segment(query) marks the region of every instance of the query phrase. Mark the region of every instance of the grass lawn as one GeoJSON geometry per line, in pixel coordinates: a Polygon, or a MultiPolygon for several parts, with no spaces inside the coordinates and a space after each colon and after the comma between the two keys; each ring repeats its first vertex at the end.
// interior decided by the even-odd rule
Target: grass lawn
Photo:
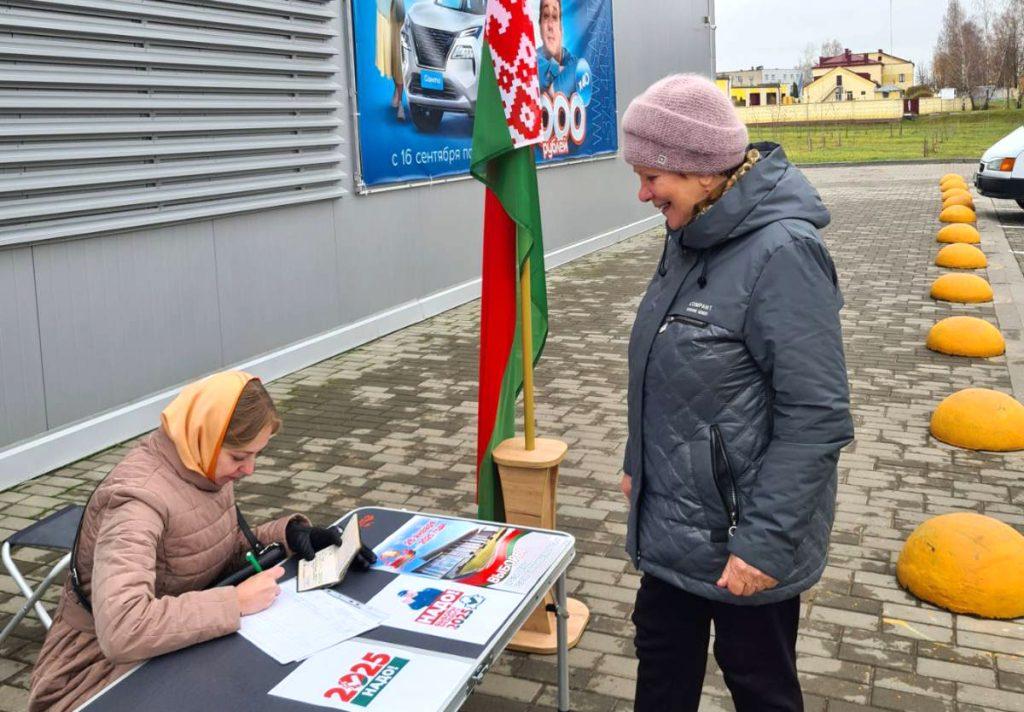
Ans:
{"type": "Polygon", "coordinates": [[[988,147],[1007,134],[1024,124],[1024,110],[993,109],[955,114],[921,116],[912,120],[872,123],[858,122],[778,126],[768,125],[754,125],[747,127],[752,141],[774,141],[782,145],[790,159],[797,163],[853,162],[934,158],[965,158],[977,160],[988,147]]]}

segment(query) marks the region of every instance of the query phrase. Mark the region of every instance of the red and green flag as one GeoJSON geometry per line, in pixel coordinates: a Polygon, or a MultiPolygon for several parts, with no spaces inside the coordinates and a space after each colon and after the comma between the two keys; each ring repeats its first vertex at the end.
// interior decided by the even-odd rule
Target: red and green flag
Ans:
{"type": "Polygon", "coordinates": [[[488,0],[473,136],[471,173],[486,186],[484,218],[478,421],[477,474],[478,517],[503,522],[504,507],[492,450],[515,433],[515,403],[523,384],[522,344],[519,281],[524,266],[530,273],[532,363],[536,362],[543,350],[548,330],[547,303],[540,210],[533,144],[541,142],[541,112],[534,29],[527,10],[528,0],[488,0]]]}

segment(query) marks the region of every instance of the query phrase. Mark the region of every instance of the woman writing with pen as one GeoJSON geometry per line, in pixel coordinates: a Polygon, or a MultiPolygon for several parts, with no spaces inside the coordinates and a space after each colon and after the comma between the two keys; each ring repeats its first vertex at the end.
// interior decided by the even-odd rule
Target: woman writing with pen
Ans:
{"type": "MultiPolygon", "coordinates": [[[[46,637],[32,676],[29,709],[61,711],[76,708],[140,661],[238,631],[241,617],[269,608],[280,591],[277,582],[285,570],[276,565],[235,585],[207,588],[249,561],[255,571],[260,569],[243,519],[235,507],[233,483],[253,473],[256,458],[282,424],[271,399],[258,379],[241,371],[227,371],[187,386],[161,414],[161,427],[143,439],[99,485],[87,505],[72,554],[72,574],[64,586],[54,622],[46,637]]],[[[311,560],[317,550],[342,542],[339,530],[311,527],[305,517],[293,514],[255,528],[255,540],[286,543],[287,551],[311,560]]]]}

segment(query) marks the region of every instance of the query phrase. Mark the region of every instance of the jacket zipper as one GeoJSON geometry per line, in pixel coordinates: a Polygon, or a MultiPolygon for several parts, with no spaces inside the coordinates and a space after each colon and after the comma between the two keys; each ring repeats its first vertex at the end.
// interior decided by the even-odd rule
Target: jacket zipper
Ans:
{"type": "Polygon", "coordinates": [[[739,505],[735,480],[731,466],[728,459],[725,442],[718,425],[712,425],[710,429],[712,465],[715,484],[729,517],[730,525],[728,532],[730,537],[735,534],[739,519],[739,505]]]}
{"type": "MultiPolygon", "coordinates": [[[[668,273],[665,264],[667,253],[668,241],[672,237],[668,235],[663,250],[661,263],[658,271],[662,278],[668,273]]],[[[678,298],[679,293],[697,264],[697,260],[688,268],[675,292],[674,299],[678,298]]],[[[641,490],[637,488],[636,505],[636,518],[638,529],[641,517],[642,501],[641,490]]],[[[633,485],[639,488],[643,486],[641,480],[642,474],[633,473],[633,485]]],[[[638,566],[642,559],[642,553],[639,542],[639,530],[637,536],[636,554],[638,566]]],[[[685,257],[688,249],[682,244],[683,230],[680,230],[679,245],[681,253],[685,257]]],[[[658,334],[667,328],[666,324],[671,320],[673,316],[688,319],[682,315],[670,315],[659,329],[658,334]]],[[[695,319],[691,320],[703,328],[708,325],[704,322],[695,319]]],[[[641,426],[641,431],[638,435],[642,443],[643,434],[641,426]]],[[[647,357],[648,363],[651,356],[648,351],[647,357]]],[[[643,382],[645,378],[641,380],[641,389],[643,382]]],[[[643,416],[641,411],[641,424],[643,416]]],[[[645,363],[645,375],[647,364],[645,363]]]]}
{"type": "Polygon", "coordinates": [[[670,324],[675,323],[681,323],[686,324],[700,328],[705,328],[709,325],[707,322],[684,315],[678,314],[671,314],[666,317],[664,323],[659,327],[658,334],[665,332],[670,324]]]}

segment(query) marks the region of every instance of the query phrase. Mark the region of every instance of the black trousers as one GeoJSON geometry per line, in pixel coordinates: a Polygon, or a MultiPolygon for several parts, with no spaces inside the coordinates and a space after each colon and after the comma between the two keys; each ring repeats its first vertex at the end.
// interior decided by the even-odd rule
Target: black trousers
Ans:
{"type": "Polygon", "coordinates": [[[632,619],[636,627],[635,642],[639,664],[635,703],[636,712],[694,712],[698,710],[705,673],[711,621],[715,624],[714,654],[733,698],[737,712],[803,712],[803,701],[796,668],[796,644],[800,602],[798,596],[774,604],[743,606],[712,601],[689,593],[648,574],[643,575],[632,619]]]}

